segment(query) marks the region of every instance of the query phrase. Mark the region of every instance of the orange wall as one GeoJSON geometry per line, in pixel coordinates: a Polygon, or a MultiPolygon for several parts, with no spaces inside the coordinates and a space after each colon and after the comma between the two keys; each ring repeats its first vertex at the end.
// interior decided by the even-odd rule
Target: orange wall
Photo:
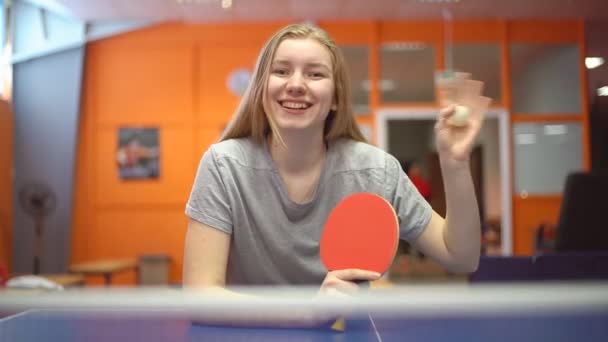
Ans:
{"type": "Polygon", "coordinates": [[[13,134],[13,119],[9,104],[5,100],[0,100],[0,267],[4,267],[7,271],[11,266],[11,262],[12,252],[11,248],[12,242],[12,176],[13,134]]]}
{"type": "MultiPolygon", "coordinates": [[[[191,25],[174,23],[162,25],[91,43],[87,48],[78,152],[71,262],[75,262],[112,257],[136,257],[141,254],[162,253],[172,256],[171,281],[181,281],[182,249],[187,220],[183,211],[200,157],[210,144],[215,141],[238,103],[238,99],[226,89],[226,78],[231,69],[251,68],[260,49],[268,37],[285,23],[191,25]],[[117,129],[122,126],[154,126],[160,128],[161,177],[157,180],[139,181],[120,181],[114,157],[118,142],[117,129]]],[[[379,42],[410,39],[436,44],[438,50],[437,65],[441,67],[441,22],[400,23],[396,22],[320,22],[340,44],[360,44],[370,46],[370,77],[377,80],[379,67],[377,49],[379,42]]],[[[507,47],[510,33],[515,40],[525,36],[525,31],[533,29],[533,38],[541,42],[555,25],[557,34],[575,25],[571,23],[532,25],[528,22],[512,23],[494,22],[456,23],[455,40],[473,41],[480,25],[488,29],[479,33],[479,41],[495,41],[507,47]]],[[[529,253],[531,246],[527,237],[530,227],[547,219],[555,218],[559,203],[551,199],[542,199],[538,201],[514,202],[514,248],[517,253],[529,253]]],[[[378,92],[369,94],[372,112],[380,106],[378,92]]],[[[504,78],[504,105],[509,108],[508,76],[504,78]]],[[[133,275],[125,274],[114,278],[119,283],[133,283],[133,275]]],[[[360,121],[373,125],[373,116],[362,116],[360,121]]],[[[508,67],[504,66],[502,75],[508,75],[508,67]]]]}
{"type": "MultiPolygon", "coordinates": [[[[233,25],[193,26],[182,24],[167,24],[92,43],[87,48],[87,57],[83,89],[83,100],[79,141],[71,262],[108,258],[136,257],[141,254],[162,253],[171,256],[171,281],[181,280],[183,242],[187,221],[184,209],[200,157],[210,144],[215,141],[237,105],[238,98],[230,93],[225,86],[227,73],[234,68],[253,68],[261,44],[283,24],[270,25],[233,25]],[[118,141],[118,130],[120,126],[160,127],[160,176],[158,180],[134,181],[121,181],[118,176],[115,158],[118,141]]],[[[116,283],[132,283],[135,279],[131,273],[115,277],[116,283]]]]}

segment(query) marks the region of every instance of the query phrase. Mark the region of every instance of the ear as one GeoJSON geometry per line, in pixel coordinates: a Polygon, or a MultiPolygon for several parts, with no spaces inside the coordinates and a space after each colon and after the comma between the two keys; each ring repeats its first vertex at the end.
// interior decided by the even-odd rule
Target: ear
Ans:
{"type": "Polygon", "coordinates": [[[337,111],[337,107],[338,107],[336,103],[334,102],[330,108],[330,110],[335,111],[337,111]]]}

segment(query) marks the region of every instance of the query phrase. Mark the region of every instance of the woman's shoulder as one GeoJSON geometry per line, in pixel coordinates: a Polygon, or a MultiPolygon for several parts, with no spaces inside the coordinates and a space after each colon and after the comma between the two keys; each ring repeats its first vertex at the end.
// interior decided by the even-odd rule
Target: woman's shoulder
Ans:
{"type": "Polygon", "coordinates": [[[396,160],[393,156],[378,147],[371,144],[350,139],[339,139],[334,143],[335,152],[338,162],[346,168],[353,169],[386,168],[391,161],[396,160]]]}
{"type": "Polygon", "coordinates": [[[229,155],[227,156],[236,155],[241,155],[250,151],[254,146],[254,142],[249,138],[234,138],[217,142],[211,145],[209,149],[217,155],[229,155]]]}
{"type": "Polygon", "coordinates": [[[355,151],[372,155],[382,155],[386,154],[386,152],[374,145],[367,142],[358,141],[353,139],[342,138],[337,140],[336,145],[344,151],[355,151]]]}
{"type": "Polygon", "coordinates": [[[253,166],[258,164],[263,159],[264,149],[263,145],[257,143],[248,137],[243,138],[237,138],[224,140],[213,144],[210,146],[208,152],[211,153],[216,160],[221,160],[248,166],[253,166]]]}

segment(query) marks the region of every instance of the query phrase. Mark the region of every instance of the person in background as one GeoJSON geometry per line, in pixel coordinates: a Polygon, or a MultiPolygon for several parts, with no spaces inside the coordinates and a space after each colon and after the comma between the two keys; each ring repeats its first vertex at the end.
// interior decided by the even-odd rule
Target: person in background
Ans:
{"type": "Polygon", "coordinates": [[[408,162],[402,162],[402,168],[424,199],[430,202],[432,191],[431,185],[429,181],[425,178],[424,178],[422,170],[416,160],[408,162]]]}

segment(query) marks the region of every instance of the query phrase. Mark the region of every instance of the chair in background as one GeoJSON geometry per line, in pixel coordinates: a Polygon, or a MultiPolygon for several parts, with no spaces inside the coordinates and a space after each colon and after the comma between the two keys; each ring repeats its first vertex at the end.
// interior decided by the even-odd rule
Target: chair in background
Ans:
{"type": "Polygon", "coordinates": [[[535,237],[536,255],[518,257],[482,256],[478,270],[469,276],[470,282],[540,281],[587,281],[608,279],[608,205],[608,172],[595,171],[591,173],[574,173],[569,175],[566,181],[558,222],[554,225],[546,223],[540,226],[535,237]]]}
{"type": "Polygon", "coordinates": [[[608,198],[608,172],[595,171],[590,173],[572,173],[567,177],[558,221],[555,228],[555,252],[590,251],[608,251],[608,198]]]}
{"type": "Polygon", "coordinates": [[[156,255],[151,254],[147,255],[140,255],[138,261],[138,284],[142,286],[165,286],[169,285],[169,274],[171,259],[168,255],[160,254],[156,255]]]}

